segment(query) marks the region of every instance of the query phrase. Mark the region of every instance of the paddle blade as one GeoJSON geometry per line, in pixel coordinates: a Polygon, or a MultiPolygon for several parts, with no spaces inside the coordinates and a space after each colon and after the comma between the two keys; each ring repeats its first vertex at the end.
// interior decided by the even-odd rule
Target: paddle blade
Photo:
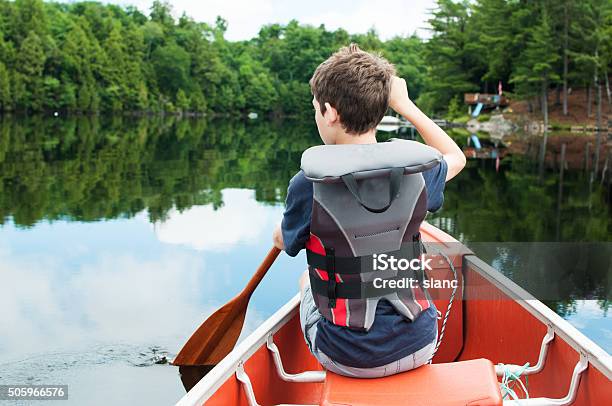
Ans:
{"type": "Polygon", "coordinates": [[[205,320],[190,338],[173,361],[173,365],[181,366],[186,365],[215,365],[221,361],[234,347],[240,335],[244,322],[248,300],[241,300],[241,297],[237,297],[222,307],[205,320]]]}
{"type": "Polygon", "coordinates": [[[213,369],[214,365],[194,366],[189,365],[187,366],[179,366],[179,372],[182,383],[187,393],[207,374],[213,369]]]}

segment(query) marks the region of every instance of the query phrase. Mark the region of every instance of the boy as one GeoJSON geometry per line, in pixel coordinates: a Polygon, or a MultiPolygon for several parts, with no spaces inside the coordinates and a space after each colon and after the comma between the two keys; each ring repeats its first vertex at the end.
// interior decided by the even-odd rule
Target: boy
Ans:
{"type": "MultiPolygon", "coordinates": [[[[321,138],[325,144],[376,144],[376,128],[389,106],[413,123],[427,144],[440,152],[444,159],[433,168],[422,173],[425,183],[429,211],[436,211],[442,206],[444,183],[457,175],[466,164],[464,153],[448,135],[414,105],[409,98],[405,81],[395,76],[395,68],[383,58],[360,50],[354,43],[335,53],[317,68],[310,82],[313,98],[312,102],[315,112],[315,119],[321,138]]],[[[412,369],[425,364],[433,354],[437,339],[437,312],[433,304],[411,321],[396,311],[388,301],[382,300],[377,304],[374,322],[367,332],[337,325],[322,317],[315,305],[307,272],[300,279],[301,302],[300,309],[301,324],[308,347],[325,369],[345,376],[371,378],[389,375],[412,369]]],[[[275,245],[295,257],[309,240],[313,193],[313,186],[301,170],[290,181],[282,224],[274,230],[273,238],[275,245]]]]}

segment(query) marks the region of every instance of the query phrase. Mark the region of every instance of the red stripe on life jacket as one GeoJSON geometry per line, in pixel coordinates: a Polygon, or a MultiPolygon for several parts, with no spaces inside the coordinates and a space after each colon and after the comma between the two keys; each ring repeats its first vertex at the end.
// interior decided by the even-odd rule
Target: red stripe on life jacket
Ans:
{"type": "Polygon", "coordinates": [[[334,324],[341,326],[348,326],[347,309],[348,303],[348,299],[336,299],[336,307],[331,309],[334,319],[334,324]]]}
{"type": "Polygon", "coordinates": [[[305,245],[306,249],[314,252],[317,254],[325,256],[326,255],[324,247],[320,239],[315,235],[311,233],[310,234],[310,238],[307,240],[305,245]]]}
{"type": "MultiPolygon", "coordinates": [[[[334,324],[342,326],[348,326],[348,319],[347,315],[348,299],[336,299],[336,307],[331,309],[334,324]]],[[[306,249],[318,254],[325,256],[325,249],[320,239],[315,235],[311,233],[309,239],[306,243],[306,249]]],[[[328,279],[328,273],[324,270],[317,268],[315,268],[316,273],[322,280],[327,281],[328,279]]],[[[336,282],[341,283],[342,281],[339,275],[336,273],[336,282]]]]}
{"type": "MultiPolygon", "coordinates": [[[[326,255],[325,249],[320,239],[315,235],[311,233],[309,239],[306,243],[306,249],[311,251],[317,254],[324,256],[326,255]]],[[[317,272],[321,279],[327,281],[328,277],[327,271],[318,268],[314,268],[317,272]]],[[[337,273],[336,276],[336,282],[341,283],[342,281],[337,273]]]]}
{"type": "Polygon", "coordinates": [[[429,300],[426,297],[422,288],[420,286],[415,288],[411,288],[414,296],[415,302],[420,306],[423,311],[429,308],[430,306],[429,300]]]}

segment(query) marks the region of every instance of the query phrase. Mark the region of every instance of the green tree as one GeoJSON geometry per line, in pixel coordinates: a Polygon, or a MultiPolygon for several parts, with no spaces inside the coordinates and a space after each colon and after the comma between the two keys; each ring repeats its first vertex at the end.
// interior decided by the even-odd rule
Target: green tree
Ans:
{"type": "Polygon", "coordinates": [[[42,0],[16,0],[12,11],[11,20],[9,24],[9,29],[10,35],[16,44],[19,44],[33,33],[42,38],[46,36],[47,32],[47,14],[42,0]]]}
{"type": "Polygon", "coordinates": [[[511,82],[515,84],[515,89],[516,93],[526,96],[531,96],[539,92],[541,99],[542,112],[544,117],[545,124],[548,124],[548,89],[551,82],[559,79],[559,76],[555,70],[555,67],[560,58],[557,46],[553,36],[554,35],[546,7],[543,5],[532,11],[537,16],[529,30],[529,40],[524,50],[520,55],[515,71],[512,76],[511,82]]]}
{"type": "Polygon", "coordinates": [[[175,105],[179,111],[183,112],[183,113],[187,111],[189,109],[190,103],[189,99],[186,95],[184,91],[181,89],[177,90],[175,105]]]}
{"type": "Polygon", "coordinates": [[[103,94],[103,101],[105,109],[113,111],[119,111],[124,107],[127,83],[125,79],[126,62],[128,55],[121,33],[121,27],[119,23],[114,23],[110,31],[109,35],[104,42],[103,47],[105,55],[105,59],[102,74],[103,82],[105,85],[105,90],[103,94]]]}
{"type": "Polygon", "coordinates": [[[10,78],[9,73],[4,63],[0,62],[0,111],[7,111],[11,110],[13,105],[12,100],[10,88],[10,78]]]}
{"type": "Polygon", "coordinates": [[[428,65],[424,56],[424,43],[419,37],[413,35],[406,38],[396,37],[387,41],[383,44],[383,55],[395,65],[398,75],[406,80],[410,97],[415,101],[424,92],[429,84],[427,74],[428,65]]]}
{"type": "Polygon", "coordinates": [[[606,73],[606,81],[609,66],[612,61],[611,51],[612,27],[612,5],[609,1],[601,0],[590,0],[586,2],[581,2],[577,6],[580,11],[575,19],[571,30],[573,35],[581,39],[569,53],[574,60],[578,68],[576,73],[578,81],[586,85],[589,93],[587,110],[590,116],[591,100],[591,85],[595,88],[600,100],[601,98],[601,86],[602,72],[606,73]]]}
{"type": "Polygon", "coordinates": [[[485,92],[495,88],[499,80],[507,84],[513,64],[520,49],[513,41],[513,37],[519,33],[515,32],[521,28],[512,25],[512,15],[516,10],[518,3],[505,0],[478,0],[471,6],[472,10],[469,25],[469,39],[465,49],[476,58],[483,74],[479,79],[486,85],[482,88],[485,92]]]}
{"type": "Polygon", "coordinates": [[[44,102],[42,78],[43,70],[46,58],[41,39],[34,31],[30,31],[26,38],[21,44],[17,58],[17,66],[18,70],[21,75],[19,80],[24,82],[25,86],[24,92],[20,95],[24,98],[21,100],[23,104],[22,108],[38,111],[43,107],[44,102]]]}
{"type": "Polygon", "coordinates": [[[200,89],[196,89],[192,94],[190,107],[194,112],[198,112],[201,113],[206,111],[207,109],[207,104],[205,99],[200,89]]]}
{"type": "Polygon", "coordinates": [[[469,4],[466,0],[455,4],[452,0],[439,0],[437,9],[433,10],[433,15],[429,22],[432,28],[432,37],[427,43],[425,49],[425,57],[429,63],[429,69],[428,74],[431,80],[428,84],[427,91],[417,100],[426,110],[435,111],[445,110],[452,98],[456,95],[479,88],[471,80],[471,74],[476,64],[472,63],[475,58],[467,49],[468,35],[467,28],[469,16],[469,4]]]}
{"type": "Polygon", "coordinates": [[[158,23],[167,29],[171,29],[174,25],[174,20],[172,16],[172,8],[169,2],[163,1],[155,0],[151,7],[150,17],[152,21],[158,23]]]}
{"type": "Polygon", "coordinates": [[[81,85],[78,91],[77,101],[76,106],[77,109],[82,112],[86,112],[91,111],[92,103],[92,87],[85,85],[81,85]]]}
{"type": "Polygon", "coordinates": [[[181,47],[175,43],[170,43],[156,49],[153,54],[152,58],[153,64],[156,74],[157,83],[161,91],[167,94],[174,94],[180,89],[188,88],[189,84],[191,59],[189,54],[181,47]]]}

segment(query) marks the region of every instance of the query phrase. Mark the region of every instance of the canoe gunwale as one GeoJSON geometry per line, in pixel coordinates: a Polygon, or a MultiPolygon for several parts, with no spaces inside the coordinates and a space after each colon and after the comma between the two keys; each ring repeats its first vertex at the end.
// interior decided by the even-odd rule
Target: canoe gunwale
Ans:
{"type": "Polygon", "coordinates": [[[500,272],[476,256],[471,254],[464,257],[464,272],[468,269],[473,270],[485,278],[503,293],[517,302],[527,311],[550,329],[579,354],[586,355],[590,363],[612,381],[612,358],[608,353],[555,312],[500,272]],[[524,299],[528,297],[532,299],[524,299]]]}
{"type": "Polygon", "coordinates": [[[300,297],[299,292],[235,347],[233,351],[229,354],[203,378],[184,396],[175,404],[178,406],[190,406],[203,404],[207,400],[214,394],[225,381],[235,374],[239,364],[246,361],[260,348],[265,345],[268,337],[272,334],[274,334],[296,315],[299,309],[300,297]]]}

